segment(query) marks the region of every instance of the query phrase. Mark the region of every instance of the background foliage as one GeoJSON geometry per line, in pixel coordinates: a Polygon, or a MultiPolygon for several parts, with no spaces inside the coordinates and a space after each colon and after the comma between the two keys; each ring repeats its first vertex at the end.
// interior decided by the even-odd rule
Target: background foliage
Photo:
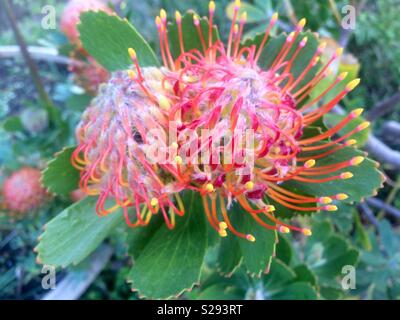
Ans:
{"type": "MultiPolygon", "coordinates": [[[[337,213],[317,213],[312,217],[313,237],[306,239],[297,235],[286,236],[266,233],[257,244],[263,245],[268,274],[253,278],[246,269],[257,275],[263,272],[255,263],[250,251],[238,239],[225,239],[220,243],[208,233],[202,215],[192,216],[185,222],[190,225],[175,230],[175,234],[166,234],[164,228],[155,222],[152,227],[154,236],[149,240],[147,230],[136,232],[127,231],[116,215],[101,225],[87,225],[90,201],[86,199],[65,210],[72,202],[69,193],[73,189],[61,181],[51,187],[56,197],[41,209],[22,217],[10,217],[5,210],[0,210],[0,298],[42,298],[47,292],[41,288],[41,266],[35,262],[34,246],[39,252],[39,259],[45,259],[56,265],[69,266],[58,273],[58,281],[75,272],[73,265],[84,266],[88,263],[89,255],[103,240],[112,247],[112,254],[99,275],[82,294],[83,299],[136,299],[148,296],[157,297],[173,296],[176,290],[165,285],[160,270],[150,268],[156,258],[142,253],[145,246],[151,248],[147,253],[179,243],[185,244],[179,250],[183,254],[172,259],[171,274],[182,278],[188,289],[194,281],[200,283],[194,289],[183,294],[183,298],[196,299],[398,299],[400,295],[400,236],[398,231],[400,199],[400,169],[385,161],[382,166],[389,181],[374,199],[381,202],[365,202],[360,206],[341,204],[337,213]],[[356,265],[356,290],[343,290],[341,285],[343,265],[356,265]],[[81,234],[87,236],[78,251],[69,252],[63,246],[63,239],[81,234]],[[56,242],[36,245],[44,224],[62,210],[61,215],[47,225],[42,238],[51,237],[56,242]],[[192,250],[187,245],[187,232],[196,235],[197,241],[192,250]],[[194,278],[184,273],[183,265],[198,275],[194,278]],[[64,230],[66,220],[77,227],[72,230],[64,230]],[[97,237],[99,227],[104,230],[102,238],[97,237]],[[131,291],[127,279],[140,294],[131,291]],[[69,253],[60,257],[59,250],[69,253]],[[212,247],[205,252],[206,243],[212,247]],[[152,281],[156,284],[152,287],[147,284],[152,281]],[[73,212],[82,213],[78,218],[73,212]],[[133,245],[126,247],[126,240],[133,245]],[[80,224],[88,227],[80,230],[80,224]],[[135,261],[132,273],[132,257],[135,261]],[[117,232],[108,233],[116,227],[117,232]]],[[[242,3],[248,12],[250,22],[245,31],[246,37],[251,37],[264,30],[273,12],[279,11],[282,21],[275,33],[288,30],[301,17],[307,17],[309,29],[331,40],[332,46],[346,45],[346,55],[337,71],[350,70],[355,78],[359,74],[363,84],[343,101],[341,106],[344,111],[363,106],[370,112],[386,99],[398,94],[400,79],[400,50],[397,36],[400,31],[399,17],[400,9],[396,0],[360,1],[362,8],[357,18],[356,29],[349,34],[340,27],[341,8],[346,1],[298,1],[250,0],[242,3]]],[[[80,115],[90,99],[74,82],[66,66],[47,61],[39,61],[39,70],[47,91],[54,102],[57,112],[53,112],[39,103],[27,69],[20,57],[4,59],[0,57],[0,76],[5,80],[0,82],[0,182],[13,171],[24,166],[48,168],[44,176],[44,184],[54,172],[67,170],[56,159],[47,165],[57,151],[75,144],[73,132],[80,115]]],[[[204,16],[207,12],[207,1],[177,1],[150,0],[146,1],[112,1],[113,8],[137,27],[156,53],[158,49],[154,17],[163,6],[172,17],[176,8],[182,12],[192,8],[204,16]]],[[[29,1],[19,0],[13,2],[19,25],[28,44],[66,50],[68,43],[59,30],[44,30],[40,27],[41,9],[45,4],[54,4],[59,14],[63,6],[61,1],[29,1]]],[[[390,121],[399,121],[400,112],[397,98],[391,105],[391,111],[374,118],[371,132],[395,151],[400,149],[400,139],[388,139],[384,126],[390,121]]],[[[231,8],[228,1],[217,1],[217,23],[220,27],[220,37],[226,40],[231,8]]],[[[16,44],[2,9],[0,13],[0,47],[16,44]]],[[[328,125],[339,121],[336,115],[325,119],[328,125]]],[[[368,146],[368,136],[358,138],[360,144],[368,146]]],[[[310,223],[309,217],[302,217],[297,221],[310,223]]],[[[103,62],[108,66],[116,58],[103,62]]],[[[249,222],[239,221],[243,226],[249,222]]]]}

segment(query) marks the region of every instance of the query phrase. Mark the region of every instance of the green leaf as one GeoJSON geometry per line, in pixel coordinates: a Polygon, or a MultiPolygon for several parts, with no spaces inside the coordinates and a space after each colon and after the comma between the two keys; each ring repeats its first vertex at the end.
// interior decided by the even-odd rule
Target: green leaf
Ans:
{"type": "MultiPolygon", "coordinates": [[[[290,190],[302,190],[302,192],[318,197],[325,196],[331,196],[340,193],[346,193],[349,197],[343,202],[348,203],[358,202],[377,193],[377,189],[381,187],[384,180],[384,176],[377,168],[377,163],[367,158],[358,166],[348,166],[333,173],[322,176],[323,177],[335,176],[348,171],[355,175],[349,179],[339,179],[327,182],[319,183],[313,183],[301,182],[293,180],[287,182],[281,185],[290,190]]],[[[356,156],[365,156],[365,153],[357,149],[350,147],[345,147],[321,159],[317,159],[315,168],[321,166],[335,164],[349,160],[356,156]]],[[[299,156],[311,156],[319,154],[308,152],[299,156]]],[[[338,147],[338,145],[333,145],[332,148],[338,147]]],[[[326,150],[330,150],[329,146],[326,150]]]]}
{"type": "Polygon", "coordinates": [[[136,50],[139,64],[144,67],[149,66],[159,66],[156,56],[149,45],[138,32],[126,19],[122,19],[115,15],[109,15],[104,12],[95,12],[91,11],[81,14],[80,18],[81,22],[78,26],[81,41],[85,50],[109,71],[113,71],[127,69],[132,63],[128,53],[128,48],[132,48],[136,50]]]}
{"type": "MultiPolygon", "coordinates": [[[[348,115],[341,115],[332,113],[328,113],[323,117],[324,123],[330,128],[335,126],[348,115]]],[[[357,140],[356,146],[361,147],[365,145],[368,139],[369,135],[371,131],[370,127],[354,134],[350,137],[357,140]]],[[[357,117],[349,123],[341,130],[338,133],[339,136],[342,136],[353,130],[362,123],[366,121],[363,117],[357,117]]]]}
{"type": "MultiPolygon", "coordinates": [[[[322,94],[337,78],[339,74],[343,72],[348,72],[345,80],[338,83],[336,85],[323,95],[321,102],[327,103],[336,97],[341,91],[345,89],[346,85],[352,80],[356,79],[358,76],[358,70],[360,65],[358,63],[352,64],[345,64],[344,60],[348,59],[353,56],[347,52],[343,59],[341,59],[338,70],[329,74],[318,83],[310,93],[310,98],[312,99],[316,98],[322,94]]],[[[333,52],[340,47],[338,43],[333,44],[332,42],[329,42],[328,47],[325,54],[322,54],[321,61],[324,66],[332,58],[327,52],[333,52]]],[[[356,61],[356,58],[352,58],[356,61]]]]}
{"type": "Polygon", "coordinates": [[[303,129],[303,133],[301,137],[303,139],[314,137],[314,136],[322,134],[325,130],[326,132],[325,127],[322,128],[318,126],[314,126],[314,123],[313,126],[307,126],[303,129]]]}
{"type": "Polygon", "coordinates": [[[20,132],[24,131],[24,128],[22,123],[20,117],[16,116],[11,116],[4,121],[2,125],[4,129],[5,130],[9,132],[20,132]]]}
{"type": "MultiPolygon", "coordinates": [[[[242,208],[239,204],[235,203],[229,211],[232,225],[238,230],[245,234],[250,234],[254,236],[256,240],[252,242],[242,238],[237,238],[236,241],[238,242],[245,267],[252,276],[260,277],[262,273],[268,271],[272,257],[275,253],[275,246],[277,242],[277,235],[276,231],[267,229],[263,227],[254,220],[251,215],[242,208]]],[[[226,241],[236,240],[231,238],[235,235],[228,235],[226,241]]],[[[219,258],[223,260],[223,255],[220,254],[219,258]]],[[[239,260],[237,257],[235,261],[239,260]]]]}
{"type": "MultiPolygon", "coordinates": [[[[199,50],[203,53],[203,50],[198,32],[193,22],[193,18],[194,12],[189,11],[182,16],[182,26],[183,34],[182,34],[185,52],[195,49],[199,50]]],[[[178,58],[180,56],[181,52],[179,41],[179,37],[178,28],[176,21],[168,25],[168,36],[171,49],[171,53],[174,59],[178,58]]],[[[209,24],[207,18],[200,18],[200,24],[204,38],[206,44],[208,44],[208,32],[209,24]]],[[[214,27],[213,30],[213,41],[219,40],[218,28],[214,27]]]]}
{"type": "Polygon", "coordinates": [[[398,249],[395,245],[395,237],[394,233],[392,229],[392,226],[388,220],[384,220],[379,223],[379,233],[380,239],[384,249],[388,254],[392,256],[396,254],[398,249]]]}
{"type": "Polygon", "coordinates": [[[223,274],[229,277],[240,265],[243,259],[243,257],[239,243],[239,241],[236,236],[232,234],[228,234],[228,236],[221,239],[218,255],[218,270],[223,274]]]}
{"type": "MultiPolygon", "coordinates": [[[[329,256],[329,252],[326,253],[326,263],[322,266],[318,268],[314,269],[314,271],[318,276],[327,278],[337,276],[335,275],[340,275],[344,266],[348,265],[352,266],[356,266],[358,261],[359,253],[356,249],[350,249],[345,252],[339,255],[331,257],[329,256]]],[[[334,240],[338,240],[340,238],[334,238],[334,240]]]]}
{"type": "Polygon", "coordinates": [[[278,236],[278,240],[279,240],[276,247],[276,257],[287,265],[290,265],[291,259],[292,261],[293,251],[292,246],[289,240],[284,235],[279,233],[278,236]]]}
{"type": "Polygon", "coordinates": [[[351,247],[345,239],[333,233],[333,227],[328,221],[313,224],[313,236],[308,239],[306,246],[304,255],[308,266],[316,275],[316,276],[329,283],[337,276],[341,274],[343,266],[348,265],[356,266],[359,254],[358,251],[351,247]]]}
{"type": "Polygon", "coordinates": [[[241,300],[245,297],[246,291],[248,287],[248,278],[242,268],[230,278],[223,277],[219,274],[215,272],[209,273],[211,274],[205,276],[207,269],[202,273],[202,277],[200,286],[195,288],[191,291],[185,294],[188,299],[205,300],[241,300]]]}
{"type": "Polygon", "coordinates": [[[317,298],[317,294],[313,287],[309,284],[307,280],[303,282],[298,281],[298,277],[296,273],[286,265],[278,259],[273,259],[269,273],[263,277],[263,281],[265,290],[265,295],[266,299],[277,300],[291,300],[304,299],[311,300],[317,298]]]}
{"type": "Polygon", "coordinates": [[[299,265],[294,268],[294,272],[296,273],[296,281],[302,282],[306,282],[313,286],[314,288],[317,284],[317,280],[315,274],[304,264],[300,265],[299,265]]]}
{"type": "MultiPolygon", "coordinates": [[[[301,32],[295,40],[291,49],[287,56],[287,60],[293,55],[300,41],[306,36],[308,37],[307,43],[294,60],[291,68],[291,72],[294,78],[296,79],[308,65],[317,49],[318,45],[318,40],[313,32],[308,31],[306,32],[301,32]]],[[[258,65],[267,71],[274,61],[285,42],[287,35],[285,34],[281,34],[275,37],[270,36],[265,45],[258,61],[258,65]]],[[[318,64],[310,70],[296,88],[293,89],[295,92],[297,87],[298,88],[309,82],[312,79],[319,68],[320,64],[318,64]]],[[[254,37],[254,39],[248,39],[242,44],[245,46],[249,46],[254,45],[258,48],[263,40],[264,34],[262,33],[254,37]]]]}
{"type": "Polygon", "coordinates": [[[45,225],[45,231],[39,238],[39,243],[35,250],[38,254],[38,261],[41,263],[56,266],[66,267],[71,264],[75,265],[83,260],[98,247],[101,243],[114,229],[122,220],[122,215],[116,212],[104,217],[100,217],[96,214],[95,209],[96,198],[92,197],[88,197],[67,208],[45,225]]]}
{"type": "MultiPolygon", "coordinates": [[[[330,219],[342,234],[349,234],[351,231],[353,227],[353,211],[357,216],[357,213],[353,205],[347,203],[339,202],[337,204],[338,210],[331,215],[328,215],[330,219]]],[[[325,213],[322,213],[323,216],[326,216],[325,213]]]]}
{"type": "MultiPolygon", "coordinates": [[[[237,16],[238,20],[242,14],[242,13],[247,12],[247,23],[254,23],[264,21],[267,19],[266,13],[258,7],[246,2],[241,2],[241,5],[237,16]]],[[[234,12],[235,3],[233,0],[226,8],[226,13],[229,19],[232,20],[234,12]]]]}
{"type": "Polygon", "coordinates": [[[192,192],[186,192],[183,197],[186,209],[186,213],[184,217],[177,217],[176,225],[174,229],[170,230],[163,224],[152,236],[148,238],[148,242],[134,260],[134,264],[128,276],[128,282],[132,282],[132,288],[139,291],[140,296],[145,297],[158,299],[167,298],[181,294],[184,291],[192,288],[194,284],[199,281],[201,269],[205,255],[207,244],[207,233],[205,217],[203,213],[202,203],[200,197],[196,194],[192,192]]]}
{"type": "Polygon", "coordinates": [[[251,242],[244,239],[239,239],[239,243],[241,248],[244,263],[248,271],[252,274],[259,277],[261,273],[267,271],[271,262],[271,258],[275,253],[275,246],[277,242],[277,235],[276,231],[266,229],[260,225],[246,212],[242,212],[238,215],[240,223],[239,224],[244,232],[252,235],[256,238],[256,242],[251,242]]]}
{"type": "Polygon", "coordinates": [[[339,208],[334,213],[330,214],[324,211],[320,212],[314,216],[314,221],[320,221],[320,222],[328,220],[333,223],[333,224],[340,234],[344,235],[349,235],[353,228],[354,222],[353,213],[359,214],[356,210],[354,205],[346,203],[343,203],[343,201],[338,201],[334,204],[339,208]]]}
{"type": "Polygon", "coordinates": [[[343,294],[344,293],[340,290],[336,288],[328,287],[323,287],[319,288],[320,295],[324,297],[325,299],[330,300],[335,300],[340,299],[340,298],[343,294]]]}
{"type": "Polygon", "coordinates": [[[75,190],[79,188],[80,173],[76,168],[72,166],[71,161],[71,156],[76,147],[68,147],[55,154],[55,158],[50,161],[47,165],[47,168],[43,171],[42,176],[42,184],[47,188],[49,192],[54,193],[58,195],[69,195],[70,192],[75,190]]]}
{"type": "Polygon", "coordinates": [[[278,259],[273,259],[271,263],[271,267],[270,268],[269,273],[263,276],[263,280],[264,286],[267,292],[271,293],[267,295],[273,294],[277,291],[281,290],[290,283],[296,278],[296,274],[286,265],[278,259]]]}
{"type": "Polygon", "coordinates": [[[164,224],[164,220],[162,216],[158,215],[153,217],[150,224],[144,227],[130,228],[127,225],[127,240],[126,240],[129,245],[128,249],[128,253],[134,260],[138,258],[147,244],[149,240],[160,227],[164,224]]]}
{"type": "Polygon", "coordinates": [[[273,296],[274,300],[315,300],[319,297],[318,296],[315,290],[309,283],[301,282],[296,282],[294,283],[289,285],[283,290],[277,293],[273,296]]]}
{"type": "Polygon", "coordinates": [[[354,237],[356,242],[360,244],[365,250],[370,251],[372,250],[372,247],[370,239],[366,230],[364,226],[361,221],[360,217],[357,211],[354,211],[353,216],[355,228],[354,233],[355,233],[354,237]]]}
{"type": "Polygon", "coordinates": [[[196,300],[242,300],[244,296],[244,292],[240,289],[235,287],[224,284],[220,284],[218,283],[213,285],[206,288],[198,293],[195,297],[196,300]]]}

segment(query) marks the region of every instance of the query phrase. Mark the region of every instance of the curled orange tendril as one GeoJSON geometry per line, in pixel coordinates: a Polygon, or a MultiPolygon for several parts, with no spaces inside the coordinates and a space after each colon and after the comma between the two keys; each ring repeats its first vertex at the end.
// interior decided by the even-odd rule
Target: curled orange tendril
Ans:
{"type": "Polygon", "coordinates": [[[355,157],[339,163],[318,166],[318,161],[342,148],[356,143],[352,135],[368,127],[369,123],[365,122],[341,137],[326,141],[363,112],[357,108],[334,127],[310,137],[303,137],[304,129],[313,124],[332,109],[344,96],[358,85],[359,79],[351,81],[330,101],[318,104],[334,87],[346,80],[346,73],[340,74],[324,92],[310,100],[306,100],[310,93],[329,73],[329,67],[342,53],[338,49],[324,66],[318,66],[325,44],[320,44],[303,71],[295,77],[292,69],[296,58],[301,55],[308,41],[307,37],[298,40],[306,22],[303,18],[287,37],[268,70],[261,69],[258,65],[272,29],[279,16],[274,14],[258,47],[254,45],[247,47],[240,43],[247,16],[245,12],[239,17],[240,0],[235,2],[232,24],[226,46],[213,36],[215,3],[210,1],[208,27],[204,28],[205,21],[194,15],[193,22],[203,50],[187,50],[183,40],[182,15],[177,11],[175,15],[178,33],[180,55],[175,59],[172,55],[167,34],[167,14],[163,9],[155,20],[159,36],[161,55],[164,66],[160,68],[141,68],[135,50],[128,49],[134,66],[126,72],[116,72],[107,85],[102,87],[98,96],[84,114],[77,131],[78,144],[71,161],[81,172],[80,188],[90,195],[98,195],[96,210],[99,215],[107,215],[119,208],[123,209],[127,224],[133,227],[147,225],[154,214],[162,214],[168,227],[173,229],[176,215],[184,215],[184,205],[179,193],[184,190],[192,190],[200,193],[207,218],[212,227],[223,237],[229,232],[250,241],[256,241],[254,235],[241,233],[231,223],[228,209],[235,200],[263,227],[286,233],[296,229],[309,237],[311,230],[290,225],[276,218],[274,214],[275,206],[268,204],[268,198],[295,211],[336,210],[333,200],[345,200],[348,196],[343,193],[315,198],[295,193],[284,188],[282,182],[291,180],[317,184],[352,177],[351,171],[333,174],[339,170],[360,164],[365,158],[355,157]],[[146,156],[150,146],[161,142],[148,133],[155,129],[161,130],[169,142],[171,122],[176,124],[176,138],[170,143],[165,141],[160,147],[166,150],[168,160],[162,163],[152,163],[146,156]],[[248,148],[239,135],[250,128],[254,134],[253,162],[241,161],[248,148]],[[197,133],[193,150],[188,151],[185,139],[193,132],[197,133]],[[195,161],[202,151],[212,149],[206,156],[206,162],[195,161]],[[221,155],[228,150],[232,153],[232,162],[225,162],[221,155]],[[230,134],[231,140],[225,145],[220,145],[220,138],[230,134]],[[200,137],[200,132],[206,129],[210,133],[206,138],[200,137]],[[311,80],[305,81],[313,69],[317,72],[311,80]]]}

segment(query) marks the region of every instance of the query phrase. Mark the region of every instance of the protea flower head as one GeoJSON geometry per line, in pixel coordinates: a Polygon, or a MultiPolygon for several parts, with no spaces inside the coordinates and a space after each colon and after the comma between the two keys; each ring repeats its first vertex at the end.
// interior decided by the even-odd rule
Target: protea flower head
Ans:
{"type": "Polygon", "coordinates": [[[70,64],[69,69],[74,75],[74,79],[77,84],[83,88],[90,94],[96,94],[100,84],[106,82],[109,77],[109,73],[101,66],[83,49],[79,38],[79,34],[77,26],[80,22],[80,14],[87,11],[103,11],[110,14],[112,11],[106,4],[99,0],[88,0],[84,1],[78,0],[70,0],[67,4],[62,14],[60,26],[61,30],[75,47],[72,51],[70,55],[72,59],[79,61],[79,64],[70,64]]]}
{"type": "Polygon", "coordinates": [[[77,189],[70,192],[70,195],[69,195],[72,202],[78,202],[83,199],[87,196],[81,189],[77,189]]]}
{"type": "MultiPolygon", "coordinates": [[[[90,56],[87,56],[80,64],[74,65],[75,64],[70,65],[69,69],[74,75],[74,80],[76,84],[84,89],[88,93],[92,95],[96,94],[100,85],[105,82],[109,79],[109,73],[90,56]]],[[[80,51],[75,53],[76,54],[72,54],[72,58],[76,55],[81,55],[80,51]]]]}
{"type": "Polygon", "coordinates": [[[140,81],[132,80],[134,71],[124,72],[116,72],[107,84],[101,87],[99,94],[85,112],[77,131],[77,136],[79,144],[72,157],[74,166],[83,171],[81,177],[80,188],[89,195],[100,195],[96,207],[98,214],[103,215],[109,214],[120,207],[124,208],[126,220],[129,225],[133,226],[142,224],[161,208],[166,218],[168,217],[165,207],[173,208],[178,214],[184,214],[173,205],[175,200],[180,202],[177,187],[173,182],[173,177],[168,175],[168,171],[161,168],[155,168],[148,160],[146,156],[146,147],[154,144],[156,138],[147,134],[153,130],[160,130],[164,131],[168,124],[165,111],[160,108],[158,104],[167,103],[166,95],[168,89],[162,87],[163,72],[156,68],[146,68],[138,74],[140,81]],[[136,222],[131,222],[128,214],[127,207],[135,206],[138,213],[136,222]],[[106,207],[107,197],[116,199],[116,204],[110,207],[106,207]],[[143,202],[148,209],[142,211],[140,206],[143,202]],[[177,200],[173,197],[175,192],[177,200]]]}
{"type": "Polygon", "coordinates": [[[337,103],[359,83],[359,79],[349,82],[338,95],[326,103],[319,103],[331,89],[345,80],[346,74],[340,74],[328,88],[316,98],[306,99],[315,86],[328,74],[329,67],[342,53],[338,49],[325,65],[306,83],[309,73],[318,64],[325,45],[321,43],[300,75],[294,76],[292,68],[294,60],[301,55],[308,38],[298,40],[305,24],[305,19],[300,20],[294,31],[288,35],[270,67],[266,71],[259,66],[262,52],[278,17],[274,14],[259,46],[244,46],[240,42],[247,14],[239,15],[240,1],[235,2],[233,20],[227,44],[213,38],[215,3],[210,1],[207,34],[202,27],[196,14],[193,20],[201,42],[202,50],[185,50],[181,15],[176,11],[176,21],[178,29],[180,54],[175,60],[172,56],[167,34],[167,13],[162,9],[156,21],[160,42],[161,54],[164,66],[159,69],[140,67],[134,49],[128,49],[134,65],[130,70],[116,73],[85,113],[77,132],[80,143],[73,156],[74,165],[82,171],[81,186],[88,194],[99,195],[97,207],[99,214],[107,214],[122,206],[129,226],[146,225],[154,214],[162,212],[168,227],[174,227],[175,214],[184,215],[184,206],[179,195],[180,190],[193,190],[202,196],[205,213],[212,227],[223,237],[229,232],[251,241],[255,241],[253,234],[244,234],[233,226],[229,217],[229,207],[236,201],[262,226],[285,233],[295,230],[311,236],[310,229],[295,227],[277,219],[274,214],[275,207],[268,203],[269,199],[296,211],[337,210],[332,200],[345,200],[346,194],[338,194],[315,198],[302,195],[286,189],[282,183],[289,180],[318,184],[352,177],[351,171],[333,175],[336,171],[361,163],[365,158],[357,157],[332,165],[316,166],[319,160],[344,147],[356,143],[350,136],[368,127],[367,121],[341,137],[328,142],[323,140],[331,137],[353,119],[361,114],[362,109],[356,109],[338,124],[325,132],[303,137],[304,130],[332,110],[337,103]],[[136,212],[136,222],[130,222],[128,207],[133,207],[136,212]],[[106,198],[114,198],[117,204],[105,208],[106,198]],[[150,161],[149,156],[163,154],[163,161],[150,161]],[[314,156],[304,156],[308,152],[314,156]]]}
{"type": "Polygon", "coordinates": [[[34,168],[26,167],[15,172],[4,181],[3,190],[3,200],[7,209],[12,212],[23,214],[40,207],[46,199],[47,193],[40,183],[41,174],[40,170],[34,168]]]}
{"type": "Polygon", "coordinates": [[[100,0],[70,0],[65,7],[61,17],[61,31],[67,36],[71,43],[77,45],[79,48],[81,45],[77,26],[80,21],[80,14],[89,10],[96,11],[103,11],[108,13],[112,13],[112,10],[104,3],[100,0]]]}

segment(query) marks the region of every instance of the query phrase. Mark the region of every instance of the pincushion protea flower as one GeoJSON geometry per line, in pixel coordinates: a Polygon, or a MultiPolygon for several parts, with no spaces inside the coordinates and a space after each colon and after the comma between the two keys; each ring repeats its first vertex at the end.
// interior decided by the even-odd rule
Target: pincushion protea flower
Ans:
{"type": "Polygon", "coordinates": [[[96,11],[103,11],[110,14],[112,10],[99,0],[88,0],[84,1],[78,0],[71,0],[66,5],[61,17],[60,29],[66,35],[70,42],[72,44],[77,47],[70,53],[70,57],[81,62],[79,65],[71,64],[69,70],[75,75],[74,79],[77,84],[86,90],[89,94],[95,94],[97,91],[100,84],[106,82],[109,77],[109,73],[92,58],[87,53],[82,47],[77,26],[80,22],[80,14],[89,10],[96,11]]]}
{"type": "Polygon", "coordinates": [[[117,72],[96,98],[84,116],[77,132],[79,145],[73,155],[73,164],[81,170],[81,187],[90,195],[98,195],[97,212],[104,216],[122,206],[129,226],[147,225],[154,214],[161,212],[168,227],[173,229],[176,214],[184,215],[184,206],[179,195],[180,190],[193,190],[202,196],[205,213],[212,227],[223,237],[230,231],[237,236],[255,242],[255,236],[238,231],[230,221],[229,207],[236,201],[263,227],[286,233],[293,229],[311,236],[310,229],[295,227],[277,219],[274,214],[275,207],[269,204],[269,199],[295,211],[337,210],[332,200],[345,200],[346,194],[329,194],[318,198],[301,195],[285,188],[283,182],[292,180],[316,184],[352,178],[351,171],[331,175],[339,170],[360,164],[365,158],[356,157],[334,164],[318,166],[318,160],[356,142],[351,135],[368,127],[369,123],[365,122],[341,137],[327,140],[362,113],[362,109],[356,109],[337,125],[322,133],[303,136],[304,131],[332,109],[349,92],[357,86],[359,79],[350,81],[336,97],[327,102],[320,103],[327,93],[346,78],[346,74],[340,74],[328,88],[315,98],[309,98],[309,94],[329,72],[329,66],[341,55],[341,50],[336,51],[331,58],[309,81],[304,81],[317,66],[325,44],[319,45],[310,61],[299,75],[294,76],[292,68],[296,57],[300,56],[308,41],[306,37],[299,39],[305,24],[305,19],[300,20],[294,31],[288,35],[270,67],[265,71],[257,65],[278,16],[274,14],[259,45],[245,46],[240,42],[247,14],[238,17],[240,1],[235,2],[233,19],[227,45],[213,38],[215,3],[210,1],[208,27],[205,33],[198,16],[194,15],[193,21],[201,43],[202,50],[186,50],[183,39],[182,16],[176,13],[180,54],[175,60],[172,55],[167,33],[167,13],[162,9],[156,21],[160,42],[161,54],[164,66],[159,69],[140,67],[134,49],[128,49],[134,66],[126,72],[117,72]],[[166,154],[165,161],[155,163],[147,156],[153,144],[166,154]],[[251,132],[255,140],[250,146],[241,138],[251,132]],[[129,207],[134,207],[136,222],[131,222],[129,207]],[[116,204],[106,208],[105,203],[108,198],[115,199],[116,204]],[[161,143],[152,133],[155,128],[164,139],[161,143]],[[222,145],[220,140],[227,137],[228,142],[222,145]]]}
{"type": "Polygon", "coordinates": [[[40,183],[41,174],[40,170],[28,167],[16,171],[4,181],[3,190],[3,199],[6,207],[9,211],[23,214],[40,207],[43,203],[46,197],[47,193],[40,183]]]}
{"type": "MultiPolygon", "coordinates": [[[[78,65],[70,65],[68,70],[74,74],[74,80],[76,84],[84,89],[88,93],[93,95],[97,93],[100,84],[106,82],[109,78],[109,73],[92,58],[89,56],[78,65]]],[[[77,53],[72,53],[71,57],[75,57],[77,53]]]]}
{"type": "Polygon", "coordinates": [[[100,10],[108,13],[112,13],[112,10],[101,1],[97,0],[84,0],[86,1],[78,0],[70,0],[65,7],[61,17],[61,22],[60,27],[62,32],[67,36],[71,43],[80,47],[81,45],[79,37],[79,33],[77,27],[80,20],[80,13],[91,10],[96,11],[100,10]]]}

